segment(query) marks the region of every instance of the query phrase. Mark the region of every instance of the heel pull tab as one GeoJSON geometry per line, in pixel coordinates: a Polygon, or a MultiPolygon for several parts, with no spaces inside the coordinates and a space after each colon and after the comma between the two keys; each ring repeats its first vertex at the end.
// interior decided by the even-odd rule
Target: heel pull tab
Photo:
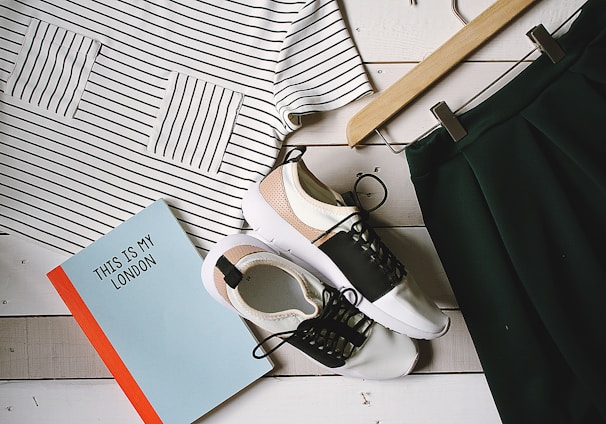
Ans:
{"type": "Polygon", "coordinates": [[[529,31],[526,34],[537,47],[555,64],[557,63],[565,57],[565,52],[558,42],[553,38],[542,24],[536,26],[529,31]]]}
{"type": "Polygon", "coordinates": [[[225,282],[234,290],[241,281],[243,277],[242,273],[223,255],[217,260],[216,267],[221,271],[224,276],[225,282]]]}
{"type": "Polygon", "coordinates": [[[459,120],[443,100],[432,107],[431,111],[442,126],[450,135],[455,142],[457,142],[467,135],[467,132],[459,120]]]}
{"type": "Polygon", "coordinates": [[[297,146],[297,147],[290,150],[286,155],[284,159],[283,164],[301,161],[302,157],[306,151],[307,147],[305,146],[297,146]],[[300,153],[298,155],[294,156],[292,155],[296,153],[300,153]]]}

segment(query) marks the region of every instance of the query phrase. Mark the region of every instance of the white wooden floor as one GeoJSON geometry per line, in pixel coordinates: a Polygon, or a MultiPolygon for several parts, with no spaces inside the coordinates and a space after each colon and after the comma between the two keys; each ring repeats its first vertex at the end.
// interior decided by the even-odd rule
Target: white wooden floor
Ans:
{"type": "MultiPolygon", "coordinates": [[[[425,289],[452,318],[452,328],[443,338],[430,342],[421,342],[421,359],[413,375],[385,382],[365,381],[324,374],[287,345],[274,355],[275,371],[197,422],[204,423],[357,423],[380,424],[413,423],[492,424],[501,422],[461,312],[423,224],[404,155],[395,155],[375,136],[369,139],[368,146],[352,150],[346,144],[345,127],[350,117],[371,99],[367,98],[330,113],[306,117],[303,128],[288,140],[288,145],[309,145],[305,158],[309,168],[322,180],[340,191],[350,190],[359,172],[374,172],[386,182],[389,192],[388,202],[371,217],[385,240],[415,274],[425,289]]],[[[139,423],[140,419],[118,387],[45,277],[46,272],[66,258],[8,234],[0,237],[0,422],[8,424],[63,423],[139,423]]],[[[451,12],[449,0],[417,0],[417,6],[411,6],[409,0],[343,0],[341,4],[349,26],[377,91],[386,88],[456,32],[462,25],[451,12]]],[[[543,0],[387,126],[383,133],[396,143],[410,141],[436,124],[428,108],[444,99],[454,110],[492,81],[532,47],[524,33],[539,22],[552,31],[584,2],[580,0],[543,0]]],[[[493,0],[459,0],[462,16],[470,20],[491,4],[493,0]]],[[[380,196],[369,188],[369,196],[380,196]]],[[[206,390],[201,380],[201,394],[206,390]]]]}

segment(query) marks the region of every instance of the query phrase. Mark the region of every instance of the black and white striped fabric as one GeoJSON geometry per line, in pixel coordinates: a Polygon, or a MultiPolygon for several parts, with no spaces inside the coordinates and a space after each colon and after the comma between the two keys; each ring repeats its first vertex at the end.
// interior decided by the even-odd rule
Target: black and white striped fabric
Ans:
{"type": "Polygon", "coordinates": [[[219,168],[221,157],[217,152],[225,151],[242,101],[242,94],[233,91],[198,79],[193,77],[175,73],[170,80],[164,102],[156,122],[156,127],[149,145],[149,150],[176,161],[210,172],[216,173],[219,168]]]}
{"type": "Polygon", "coordinates": [[[360,60],[335,0],[254,0],[249,2],[224,0],[0,0],[0,229],[38,241],[62,252],[75,253],[160,197],[165,198],[196,246],[205,251],[225,235],[239,231],[243,223],[239,204],[246,189],[272,169],[285,136],[299,128],[297,116],[336,108],[372,92],[360,60]]]}
{"type": "Polygon", "coordinates": [[[47,23],[43,23],[36,19],[32,19],[24,39],[21,54],[17,55],[16,62],[6,84],[6,93],[18,99],[52,111],[65,117],[72,117],[84,88],[89,73],[100,48],[100,44],[93,40],[47,23]]]}

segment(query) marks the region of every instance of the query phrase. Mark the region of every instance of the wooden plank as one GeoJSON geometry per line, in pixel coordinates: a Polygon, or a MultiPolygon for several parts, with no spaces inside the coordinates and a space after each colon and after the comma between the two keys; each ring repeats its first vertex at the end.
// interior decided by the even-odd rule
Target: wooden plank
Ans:
{"type": "MultiPolygon", "coordinates": [[[[410,6],[410,1],[392,0],[363,0],[360,1],[343,2],[345,17],[349,25],[352,36],[364,61],[369,63],[386,62],[417,62],[426,57],[462,28],[462,23],[451,13],[451,0],[418,0],[416,6],[410,6]]],[[[542,22],[549,31],[554,30],[583,4],[585,0],[542,0],[469,59],[474,61],[493,60],[517,60],[529,50],[530,43],[525,36],[527,30],[542,22]]],[[[476,17],[494,2],[493,0],[458,1],[460,13],[469,21],[476,17]]]]}
{"type": "MultiPolygon", "coordinates": [[[[423,221],[405,157],[401,155],[394,155],[387,152],[385,146],[371,146],[353,150],[343,146],[310,146],[305,154],[304,159],[307,166],[319,179],[338,192],[351,191],[359,174],[368,173],[374,173],[386,184],[388,197],[386,203],[380,208],[371,214],[371,223],[375,226],[423,226],[423,221]]],[[[360,188],[361,199],[369,207],[382,199],[384,193],[379,184],[373,182],[369,178],[360,188]]]]}
{"type": "Polygon", "coordinates": [[[70,315],[66,317],[26,317],[0,318],[0,374],[2,379],[76,378],[111,378],[110,374],[76,322],[70,315]]]}
{"type": "Polygon", "coordinates": [[[26,378],[30,375],[29,365],[28,348],[27,325],[27,321],[23,319],[6,321],[5,319],[0,319],[0,375],[5,376],[1,378],[13,378],[9,376],[21,376],[26,378]]]}
{"type": "MultiPolygon", "coordinates": [[[[264,379],[207,417],[203,422],[284,422],[287,416],[288,422],[367,422],[371,423],[436,422],[499,423],[492,399],[481,374],[432,374],[446,369],[473,372],[481,369],[464,327],[454,323],[449,333],[438,341],[421,343],[421,360],[414,375],[391,382],[369,382],[338,377],[278,377],[264,379]]],[[[0,236],[0,316],[32,316],[0,319],[0,375],[23,375],[32,376],[55,375],[108,376],[107,372],[71,317],[59,316],[70,314],[43,275],[64,258],[0,236]]],[[[378,168],[381,176],[388,175],[390,200],[372,221],[387,228],[380,230],[382,236],[417,274],[421,273],[429,291],[444,308],[457,307],[432,245],[424,243],[429,238],[424,228],[413,228],[423,223],[408,176],[405,157],[391,154],[377,137],[370,141],[377,145],[359,149],[361,154],[351,155],[345,138],[345,126],[350,117],[373,97],[368,97],[336,111],[304,117],[304,127],[286,140],[288,145],[310,145],[307,162],[330,183],[350,190],[356,172],[378,168]],[[399,225],[414,226],[406,229],[392,228],[399,225]]],[[[451,13],[449,0],[419,0],[415,7],[403,0],[361,0],[342,3],[346,17],[375,87],[380,91],[399,78],[416,63],[433,51],[461,27],[451,13]]],[[[126,423],[141,422],[113,379],[95,380],[13,381],[0,383],[0,423],[42,422],[55,423],[75,422],[126,423]]],[[[541,21],[550,29],[585,0],[542,0],[540,4],[476,54],[441,84],[437,86],[385,129],[386,135],[396,142],[408,141],[436,123],[428,108],[437,101],[445,99],[454,110],[510,64],[492,61],[515,60],[526,52],[530,45],[523,33],[541,21]]],[[[282,375],[313,374],[319,371],[296,352],[280,353],[278,372],[282,375]]],[[[473,2],[459,2],[462,14],[470,20],[494,0],[478,0],[473,2]]],[[[463,323],[459,311],[449,311],[454,321],[463,323]]]]}
{"type": "Polygon", "coordinates": [[[0,422],[5,424],[42,423],[54,424],[81,423],[136,424],[142,421],[120,388],[114,380],[100,380],[50,381],[8,381],[0,382],[0,422]]]}
{"type": "MultiPolygon", "coordinates": [[[[335,377],[296,377],[292,378],[272,377],[262,379],[196,422],[201,424],[228,423],[298,424],[321,423],[376,423],[385,424],[410,422],[464,424],[474,423],[497,424],[501,422],[484,377],[478,374],[435,376],[412,376],[381,382],[335,377]]],[[[54,381],[16,381],[0,383],[0,422],[7,424],[36,423],[41,422],[52,424],[95,422],[101,424],[129,424],[141,422],[123,394],[113,380],[83,380],[73,381],[58,380],[54,381]]],[[[201,383],[201,397],[207,388],[201,383]]]]}
{"type": "MultiPolygon", "coordinates": [[[[21,319],[0,319],[0,338],[4,348],[0,352],[0,378],[70,378],[109,377],[109,374],[75,322],[71,317],[43,318],[28,317],[21,319]]],[[[394,246],[394,252],[406,262],[410,269],[424,285],[424,289],[443,307],[451,308],[456,307],[456,302],[427,232],[423,227],[411,228],[381,228],[377,231],[388,244],[394,246]]],[[[12,236],[1,236],[0,243],[4,243],[4,265],[0,270],[0,280],[8,288],[7,293],[18,293],[10,297],[12,306],[20,302],[15,302],[25,285],[34,285],[33,289],[24,291],[29,295],[20,300],[23,306],[22,311],[43,315],[61,308],[51,302],[50,309],[43,308],[35,310],[29,308],[30,302],[36,303],[36,288],[46,297],[45,285],[49,285],[40,266],[57,258],[54,253],[43,249],[31,248],[31,243],[12,236]],[[23,281],[7,277],[16,274],[10,270],[16,267],[24,275],[23,281]],[[29,260],[34,253],[39,261],[29,260]],[[52,259],[44,260],[45,255],[52,259]]],[[[432,360],[426,361],[428,353],[424,353],[418,372],[482,371],[467,331],[458,312],[449,312],[453,318],[453,326],[447,337],[423,347],[425,352],[431,352],[432,360]],[[463,342],[452,339],[452,343],[458,347],[454,359],[460,362],[454,370],[448,362],[452,359],[448,353],[449,344],[435,349],[431,344],[440,343],[458,332],[457,328],[463,328],[463,342]]],[[[326,372],[317,368],[295,350],[285,347],[276,356],[277,367],[274,373],[283,375],[310,374],[320,374],[326,372]]],[[[58,296],[55,301],[62,304],[58,296]]]]}
{"type": "Polygon", "coordinates": [[[47,272],[65,260],[67,256],[57,253],[30,241],[14,236],[0,235],[0,316],[29,315],[42,315],[69,314],[69,311],[53,287],[45,276],[47,272]]]}
{"type": "MultiPolygon", "coordinates": [[[[0,316],[69,315],[70,313],[46,277],[46,272],[66,258],[65,257],[26,240],[14,236],[2,235],[0,239],[0,298],[0,316]]],[[[452,309],[458,306],[429,235],[424,227],[391,227],[378,229],[378,233],[411,270],[428,295],[434,299],[440,307],[452,309]]],[[[408,205],[409,216],[403,215],[399,210],[405,211],[407,202],[413,202],[412,194],[403,200],[402,185],[398,180],[405,178],[405,170],[386,179],[391,193],[387,204],[374,214],[376,223],[382,224],[386,221],[398,221],[418,222],[420,213],[408,205]]],[[[326,148],[321,151],[315,148],[310,151],[310,166],[319,170],[322,177],[333,178],[325,173],[322,164],[326,159],[325,154],[331,152],[334,148],[326,148]]],[[[335,173],[335,184],[338,189],[350,190],[356,173],[344,169],[341,174],[335,173]]],[[[392,167],[396,171],[395,166],[388,165],[381,157],[381,161],[370,163],[377,166],[392,167]]],[[[371,170],[364,165],[357,170],[371,170]]],[[[388,172],[380,171],[381,177],[388,172]]],[[[350,166],[354,167],[355,163],[350,161],[350,166]]],[[[387,156],[393,160],[398,158],[387,156]]]]}
{"type": "MultiPolygon", "coordinates": [[[[0,379],[107,378],[111,375],[75,321],[71,316],[60,317],[22,317],[0,318],[0,379]]],[[[446,311],[452,321],[450,331],[441,338],[430,341],[420,341],[420,359],[414,373],[482,372],[482,369],[463,317],[459,311],[446,311]]],[[[273,354],[272,358],[276,365],[271,375],[329,375],[333,373],[316,365],[297,350],[289,345],[284,345],[273,354]]],[[[268,332],[252,326],[254,332],[260,340],[268,336],[268,332]]],[[[272,347],[277,340],[267,346],[272,347]]]]}

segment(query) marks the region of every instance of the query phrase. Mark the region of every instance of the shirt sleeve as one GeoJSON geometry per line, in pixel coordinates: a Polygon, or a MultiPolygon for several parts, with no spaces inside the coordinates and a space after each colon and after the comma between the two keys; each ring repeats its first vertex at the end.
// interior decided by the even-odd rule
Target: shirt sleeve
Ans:
{"type": "Polygon", "coordinates": [[[283,120],[290,126],[296,126],[296,117],[303,114],[331,110],[342,106],[373,91],[357,50],[345,24],[337,0],[307,0],[297,15],[284,39],[277,64],[275,75],[275,96],[276,106],[283,120]]]}

